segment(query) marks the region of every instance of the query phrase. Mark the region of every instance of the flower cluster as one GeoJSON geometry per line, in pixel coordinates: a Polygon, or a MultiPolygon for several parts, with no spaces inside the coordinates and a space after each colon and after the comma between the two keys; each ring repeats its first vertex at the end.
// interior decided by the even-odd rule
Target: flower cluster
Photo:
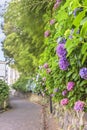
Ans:
{"type": "Polygon", "coordinates": [[[47,69],[46,70],[46,71],[48,75],[51,71],[51,69],[49,68],[47,69]]]}
{"type": "Polygon", "coordinates": [[[63,57],[61,58],[60,58],[59,62],[59,66],[61,70],[67,70],[69,65],[69,63],[67,59],[65,58],[67,57],[63,57]]]}
{"type": "Polygon", "coordinates": [[[65,98],[61,100],[60,104],[63,105],[67,105],[69,102],[68,98],[65,98]]]}
{"type": "Polygon", "coordinates": [[[67,92],[67,90],[63,90],[65,91],[62,91],[62,95],[65,96],[66,96],[67,92]]]}
{"type": "Polygon", "coordinates": [[[61,57],[65,57],[67,53],[66,49],[64,48],[64,44],[59,44],[56,49],[57,56],[58,55],[61,59],[61,57]]]}
{"type": "Polygon", "coordinates": [[[73,11],[73,14],[76,18],[76,16],[78,13],[79,12],[83,11],[83,8],[80,7],[79,9],[79,7],[77,8],[73,11]]]}
{"type": "Polygon", "coordinates": [[[45,63],[43,66],[43,68],[47,69],[46,70],[47,75],[48,74],[52,71],[51,70],[49,67],[48,63],[45,63]]]}
{"type": "Polygon", "coordinates": [[[60,36],[57,40],[57,43],[60,44],[65,44],[66,43],[66,39],[61,37],[60,36]]]}
{"type": "Polygon", "coordinates": [[[55,23],[55,19],[51,19],[53,20],[50,20],[50,25],[53,25],[55,23]]]}
{"type": "Polygon", "coordinates": [[[85,106],[84,102],[79,100],[79,101],[76,102],[74,106],[74,110],[77,111],[83,111],[84,109],[84,104],[85,106]]]}
{"type": "Polygon", "coordinates": [[[46,81],[46,77],[43,77],[42,80],[45,81],[46,81]]]}
{"type": "Polygon", "coordinates": [[[45,63],[43,66],[45,69],[49,67],[48,63],[45,63]]]}
{"type": "Polygon", "coordinates": [[[68,81],[67,88],[68,89],[63,90],[62,93],[63,96],[67,96],[65,95],[69,92],[67,91],[72,91],[75,85],[75,83],[71,81],[69,83],[68,81]]]}
{"type": "Polygon", "coordinates": [[[59,90],[60,89],[56,88],[54,89],[54,93],[58,92],[59,90]]]}
{"type": "Polygon", "coordinates": [[[50,31],[48,29],[46,32],[45,30],[44,36],[45,38],[49,36],[50,36],[50,31]]]}
{"type": "Polygon", "coordinates": [[[82,78],[86,80],[87,80],[87,68],[85,67],[81,69],[80,70],[79,74],[81,77],[82,78]]]}
{"type": "Polygon", "coordinates": [[[57,9],[59,6],[61,2],[61,0],[56,0],[56,3],[54,5],[54,9],[57,9]]]}
{"type": "Polygon", "coordinates": [[[74,82],[68,82],[67,86],[67,90],[70,91],[72,90],[75,84],[74,82]]]}
{"type": "Polygon", "coordinates": [[[59,60],[59,66],[61,70],[67,70],[69,65],[69,63],[66,57],[67,53],[67,52],[64,46],[65,46],[66,39],[64,38],[61,39],[61,38],[56,41],[59,43],[56,49],[56,53],[60,59],[59,60]]]}

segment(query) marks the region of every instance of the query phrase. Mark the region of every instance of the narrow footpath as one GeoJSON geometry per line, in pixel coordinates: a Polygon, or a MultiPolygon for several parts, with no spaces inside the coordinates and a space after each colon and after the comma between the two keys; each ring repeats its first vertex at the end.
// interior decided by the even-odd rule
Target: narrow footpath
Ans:
{"type": "Polygon", "coordinates": [[[24,99],[13,98],[12,100],[11,98],[11,103],[12,109],[9,110],[5,112],[0,114],[0,130],[43,130],[43,127],[41,123],[42,109],[42,107],[40,105],[32,103],[24,99]]]}

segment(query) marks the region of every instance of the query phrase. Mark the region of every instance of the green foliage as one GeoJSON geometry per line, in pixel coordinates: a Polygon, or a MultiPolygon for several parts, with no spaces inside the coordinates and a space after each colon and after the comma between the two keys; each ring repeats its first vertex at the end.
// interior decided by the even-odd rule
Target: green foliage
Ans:
{"type": "Polygon", "coordinates": [[[0,107],[4,101],[8,98],[9,94],[9,87],[5,82],[0,79],[0,107]]]}
{"type": "Polygon", "coordinates": [[[26,77],[22,75],[21,75],[19,79],[12,85],[12,89],[13,88],[18,91],[20,92],[24,92],[24,93],[28,92],[33,91],[35,86],[33,85],[35,85],[33,81],[30,77],[26,77]]]}
{"type": "MultiPolygon", "coordinates": [[[[44,14],[51,12],[53,3],[51,0],[49,1],[45,0],[40,1],[40,0],[35,1],[29,0],[19,0],[21,1],[16,0],[12,0],[12,1],[9,6],[6,13],[5,14],[5,24],[4,29],[7,36],[4,43],[4,51],[7,56],[14,59],[15,61],[15,65],[19,71],[26,75],[32,74],[36,69],[38,65],[38,61],[42,52],[43,52],[45,47],[44,42],[44,29],[46,21],[44,18],[44,14]]],[[[51,15],[50,16],[51,18],[51,15]]]]}
{"type": "Polygon", "coordinates": [[[25,76],[20,76],[20,78],[12,85],[12,89],[13,88],[18,91],[23,92],[27,92],[28,90],[27,84],[28,82],[28,78],[24,77],[25,76]]]}
{"type": "MultiPolygon", "coordinates": [[[[60,6],[53,12],[52,18],[56,20],[55,24],[51,25],[50,26],[49,21],[47,24],[45,30],[50,30],[51,34],[49,37],[45,38],[45,42],[46,48],[42,55],[41,54],[40,65],[44,66],[43,65],[44,63],[48,63],[50,70],[51,68],[51,73],[47,74],[46,71],[46,69],[42,69],[40,72],[38,69],[38,73],[41,75],[46,77],[46,79],[45,83],[46,87],[45,89],[48,91],[49,95],[52,94],[54,95],[53,98],[54,101],[60,102],[63,98],[68,98],[69,100],[69,104],[66,106],[69,108],[73,107],[76,101],[81,100],[85,102],[86,102],[87,98],[87,88],[86,90],[87,84],[87,80],[81,79],[79,72],[82,67],[87,67],[87,26],[86,28],[87,22],[87,16],[86,18],[87,10],[86,1],[84,0],[82,2],[79,0],[67,0],[66,2],[62,2],[60,6]],[[70,64],[67,70],[64,70],[66,71],[60,69],[58,64],[59,60],[59,58],[56,54],[56,48],[58,44],[58,39],[61,38],[61,37],[66,39],[66,42],[65,47],[67,51],[67,58],[70,64]],[[73,81],[75,84],[75,85],[72,91],[68,91],[66,95],[64,97],[62,94],[63,91],[67,89],[67,85],[69,81],[73,81]],[[56,89],[57,87],[59,91],[58,92],[54,92],[55,87],[56,89]]],[[[87,106],[85,103],[85,107],[87,108],[87,106]]]]}

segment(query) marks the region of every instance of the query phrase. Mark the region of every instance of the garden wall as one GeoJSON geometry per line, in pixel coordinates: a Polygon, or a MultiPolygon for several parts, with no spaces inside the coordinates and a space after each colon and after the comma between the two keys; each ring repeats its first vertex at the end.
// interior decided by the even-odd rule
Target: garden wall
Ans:
{"type": "Polygon", "coordinates": [[[61,130],[87,130],[87,113],[83,112],[76,112],[73,110],[68,110],[64,107],[59,106],[58,104],[54,104],[53,107],[53,113],[58,119],[58,126],[60,129],[61,130]]]}

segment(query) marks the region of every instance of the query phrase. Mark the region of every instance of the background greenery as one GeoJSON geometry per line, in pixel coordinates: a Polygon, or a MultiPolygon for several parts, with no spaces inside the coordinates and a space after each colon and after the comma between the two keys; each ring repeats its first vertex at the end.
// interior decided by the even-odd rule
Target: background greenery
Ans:
{"type": "Polygon", "coordinates": [[[0,79],[0,106],[2,106],[3,102],[8,99],[9,93],[9,87],[4,81],[0,79]]]}

